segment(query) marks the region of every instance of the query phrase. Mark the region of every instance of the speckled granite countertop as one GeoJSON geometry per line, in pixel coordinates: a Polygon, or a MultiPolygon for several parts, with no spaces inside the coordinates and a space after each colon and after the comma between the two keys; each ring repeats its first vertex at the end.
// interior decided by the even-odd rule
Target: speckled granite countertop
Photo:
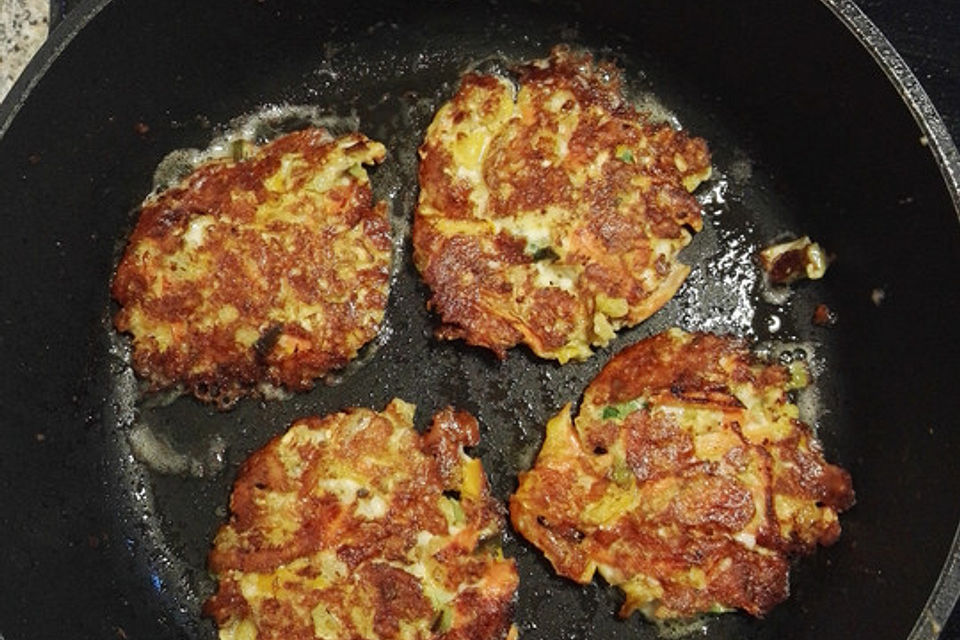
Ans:
{"type": "Polygon", "coordinates": [[[0,0],[0,101],[6,95],[23,69],[43,42],[47,36],[50,5],[49,0],[0,0]]]}

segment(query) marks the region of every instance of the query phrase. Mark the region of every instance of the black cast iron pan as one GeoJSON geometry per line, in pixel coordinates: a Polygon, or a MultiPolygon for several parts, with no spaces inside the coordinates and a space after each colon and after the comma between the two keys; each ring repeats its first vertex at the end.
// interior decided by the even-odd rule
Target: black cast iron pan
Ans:
{"type": "MultiPolygon", "coordinates": [[[[742,334],[762,343],[806,349],[820,375],[809,408],[830,458],[851,469],[858,496],[839,543],[796,565],[791,598],[762,621],[735,614],[710,619],[693,634],[719,638],[934,638],[960,590],[955,535],[960,514],[960,397],[957,392],[960,237],[957,151],[920,90],[897,93],[913,78],[852,3],[841,0],[821,3],[716,2],[569,3],[313,3],[306,0],[88,1],[67,18],[0,111],[0,355],[0,495],[2,499],[0,634],[3,638],[212,638],[215,632],[198,607],[213,588],[204,561],[239,462],[298,416],[360,404],[379,408],[396,395],[419,404],[419,425],[448,402],[475,412],[483,427],[479,452],[502,499],[539,446],[543,425],[620,347],[672,325],[742,334]],[[415,203],[415,148],[434,110],[453,90],[463,69],[542,55],[556,42],[568,42],[620,62],[637,99],[653,96],[689,130],[710,140],[718,177],[701,191],[708,224],[685,255],[695,270],[679,295],[657,314],[585,363],[556,366],[516,349],[504,363],[479,350],[433,340],[425,292],[409,262],[409,241],[400,241],[386,330],[378,346],[335,384],[280,402],[245,401],[225,414],[183,398],[139,398],[120,342],[110,329],[109,280],[137,204],[150,189],[154,168],[172,149],[205,146],[232,118],[277,104],[309,105],[388,144],[390,159],[372,176],[401,230],[415,203]],[[824,281],[799,285],[787,301],[765,299],[750,254],[762,244],[786,234],[809,234],[837,256],[824,281]],[[175,453],[166,474],[133,457],[130,435],[143,429],[166,442],[175,453]],[[833,328],[813,327],[809,317],[817,303],[827,303],[840,318],[833,328]]],[[[658,629],[636,618],[621,622],[614,616],[619,596],[602,582],[582,588],[556,577],[533,549],[509,534],[505,550],[518,558],[522,581],[516,618],[524,638],[654,638],[658,629]]]]}

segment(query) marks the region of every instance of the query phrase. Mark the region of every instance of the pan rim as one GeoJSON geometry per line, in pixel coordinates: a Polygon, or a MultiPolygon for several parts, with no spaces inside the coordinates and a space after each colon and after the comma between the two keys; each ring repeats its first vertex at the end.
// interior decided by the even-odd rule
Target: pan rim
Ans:
{"type": "MultiPolygon", "coordinates": [[[[887,38],[853,0],[821,0],[822,4],[834,14],[879,66],[910,111],[940,171],[949,193],[957,219],[960,224],[960,152],[943,119],[913,72],[887,38]]],[[[4,137],[20,110],[44,75],[79,32],[113,0],[82,0],[53,30],[31,60],[0,105],[0,140],[4,137]]],[[[958,523],[951,546],[938,577],[923,608],[906,640],[935,640],[940,634],[960,597],[960,523],[958,523]]]]}
{"type": "Polygon", "coordinates": [[[960,153],[943,119],[913,72],[883,33],[852,0],[821,0],[853,35],[874,59],[908,107],[922,132],[947,184],[954,207],[960,223],[960,153]]]}
{"type": "MultiPolygon", "coordinates": [[[[946,183],[957,218],[960,223],[960,152],[943,119],[913,72],[883,33],[863,12],[853,0],[820,0],[851,33],[876,62],[906,104],[921,131],[946,183]]],[[[2,139],[22,106],[45,73],[78,33],[105,7],[114,0],[83,0],[52,31],[31,60],[0,105],[0,139],[2,139]]]]}
{"type": "MultiPolygon", "coordinates": [[[[883,33],[852,0],[821,0],[860,43],[863,48],[871,55],[908,107],[922,133],[947,185],[954,208],[960,223],[960,153],[941,116],[913,72],[883,33]]],[[[958,524],[951,546],[936,582],[909,635],[907,640],[934,640],[939,637],[960,596],[960,524],[958,524]]]]}
{"type": "Polygon", "coordinates": [[[36,86],[52,65],[73,39],[111,0],[84,0],[69,13],[52,31],[24,69],[0,105],[0,139],[2,139],[22,107],[36,86]]]}

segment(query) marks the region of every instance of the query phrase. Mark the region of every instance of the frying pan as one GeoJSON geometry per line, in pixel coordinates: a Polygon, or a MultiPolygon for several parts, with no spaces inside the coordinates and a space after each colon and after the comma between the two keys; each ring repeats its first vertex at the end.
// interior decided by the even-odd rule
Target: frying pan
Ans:
{"type": "MultiPolygon", "coordinates": [[[[691,633],[719,638],[935,638],[960,589],[956,532],[960,514],[960,395],[956,391],[960,192],[956,149],[913,77],[855,6],[844,0],[821,3],[717,2],[570,3],[340,2],[222,0],[87,0],[73,10],[0,110],[1,285],[0,494],[3,498],[0,621],[2,638],[212,638],[215,628],[199,616],[199,605],[214,587],[204,565],[210,539],[224,519],[230,485],[240,461],[299,416],[359,405],[381,408],[394,395],[417,403],[420,428],[435,410],[450,403],[476,413],[482,425],[481,455],[497,496],[505,498],[539,446],[546,419],[572,399],[617,349],[669,326],[738,333],[772,350],[806,354],[818,376],[815,391],[803,403],[831,459],[851,470],[858,496],[839,543],[795,564],[790,598],[761,621],[737,614],[708,618],[691,633]],[[423,308],[427,293],[410,264],[410,245],[402,234],[416,199],[416,146],[435,108],[450,95],[465,68],[503,68],[512,60],[542,56],[558,41],[584,47],[621,65],[634,98],[659,104],[688,130],[709,140],[718,176],[700,191],[707,225],[683,256],[694,270],[678,296],[656,315],[586,361],[558,367],[517,348],[502,363],[481,350],[431,339],[436,320],[423,308]],[[384,334],[356,365],[313,391],[282,401],[246,400],[225,414],[185,398],[142,396],[129,369],[125,343],[110,329],[109,279],[157,165],[171,150],[206,146],[233,118],[288,104],[312,106],[338,126],[355,126],[386,143],[391,157],[372,174],[377,194],[389,200],[400,241],[384,334]],[[767,296],[750,257],[764,243],[790,235],[810,235],[836,256],[824,280],[797,285],[786,299],[767,296]],[[164,462],[147,464],[133,443],[143,434],[166,447],[164,462]],[[828,328],[811,325],[810,314],[822,302],[837,313],[838,323],[828,328]]],[[[535,550],[507,531],[504,551],[517,558],[522,579],[516,615],[523,638],[655,638],[660,630],[638,619],[617,620],[617,592],[599,581],[583,588],[556,577],[535,550]]]]}

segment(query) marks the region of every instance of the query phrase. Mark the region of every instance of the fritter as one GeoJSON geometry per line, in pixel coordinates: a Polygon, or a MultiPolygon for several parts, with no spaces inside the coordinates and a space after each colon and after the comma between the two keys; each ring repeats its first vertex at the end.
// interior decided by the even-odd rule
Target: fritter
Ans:
{"type": "Polygon", "coordinates": [[[297,391],[311,389],[316,378],[345,365],[380,330],[388,295],[391,243],[387,204],[375,202],[364,165],[382,162],[386,148],[357,132],[334,139],[326,130],[310,128],[280,137],[259,148],[236,145],[241,157],[213,160],[199,167],[176,186],[146,199],[112,284],[112,295],[121,306],[113,321],[119,331],[133,334],[133,369],[156,390],[181,384],[197,397],[227,407],[244,395],[266,385],[297,391]]]}
{"type": "Polygon", "coordinates": [[[504,507],[491,498],[481,461],[467,456],[462,449],[479,441],[478,423],[470,414],[447,409],[435,415],[431,428],[421,436],[413,429],[414,406],[395,399],[380,413],[367,409],[352,409],[332,415],[298,420],[283,434],[252,455],[241,468],[230,500],[231,520],[217,532],[209,566],[219,579],[219,588],[203,608],[219,624],[221,640],[310,638],[323,640],[365,638],[479,640],[505,637],[511,630],[510,618],[519,577],[513,560],[504,559],[499,549],[504,507]]]}
{"type": "Polygon", "coordinates": [[[508,348],[524,342],[539,356],[564,361],[589,357],[592,346],[606,345],[620,328],[632,326],[653,314],[672,297],[690,271],[676,256],[702,226],[700,206],[691,193],[711,172],[706,143],[664,123],[654,123],[623,97],[619,70],[611,63],[594,64],[590,56],[557,46],[548,58],[518,67],[519,88],[502,76],[472,72],[465,75],[455,96],[436,113],[420,149],[420,192],[413,230],[414,262],[433,293],[428,304],[443,320],[436,335],[489,348],[502,358],[508,348]]]}
{"type": "Polygon", "coordinates": [[[760,617],[788,596],[789,558],[835,542],[841,533],[837,514],[853,505],[854,494],[848,472],[826,462],[819,443],[788,398],[788,391],[807,384],[807,371],[799,362],[787,367],[760,362],[739,339],[671,330],[630,346],[613,358],[587,389],[574,427],[568,405],[548,423],[545,440],[533,469],[520,475],[519,487],[509,502],[514,528],[543,551],[558,573],[580,583],[589,583],[596,571],[627,594],[619,615],[626,617],[636,610],[654,620],[690,617],[702,613],[740,609],[760,617]]]}

